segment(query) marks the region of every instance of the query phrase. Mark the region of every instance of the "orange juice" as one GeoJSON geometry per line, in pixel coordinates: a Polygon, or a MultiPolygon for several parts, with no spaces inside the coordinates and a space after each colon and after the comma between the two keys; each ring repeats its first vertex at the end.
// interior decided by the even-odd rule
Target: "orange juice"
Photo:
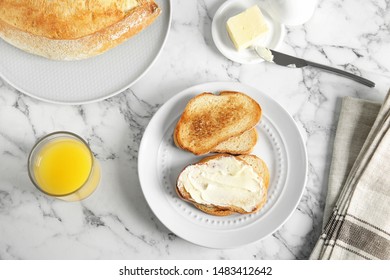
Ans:
{"type": "Polygon", "coordinates": [[[69,200],[79,200],[88,196],[94,191],[98,184],[100,179],[100,169],[98,164],[86,143],[75,135],[61,132],[57,134],[51,135],[38,143],[30,156],[30,176],[37,187],[42,191],[47,194],[69,200]]]}

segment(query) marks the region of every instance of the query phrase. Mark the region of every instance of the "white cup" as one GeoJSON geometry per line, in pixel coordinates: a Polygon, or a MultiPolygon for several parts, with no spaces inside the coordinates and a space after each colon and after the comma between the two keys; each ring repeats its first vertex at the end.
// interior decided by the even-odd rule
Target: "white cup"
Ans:
{"type": "Polygon", "coordinates": [[[309,20],[313,15],[318,3],[318,0],[269,0],[267,1],[269,8],[269,12],[272,17],[276,20],[286,25],[291,25],[291,26],[303,24],[309,20]]]}

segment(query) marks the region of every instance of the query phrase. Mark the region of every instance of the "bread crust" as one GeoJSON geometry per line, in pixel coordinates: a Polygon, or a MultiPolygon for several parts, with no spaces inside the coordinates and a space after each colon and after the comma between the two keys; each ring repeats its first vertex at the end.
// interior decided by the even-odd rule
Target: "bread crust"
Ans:
{"type": "MultiPolygon", "coordinates": [[[[85,28],[72,22],[58,23],[58,26],[69,25],[73,28],[64,28],[65,31],[61,33],[59,27],[50,29],[46,26],[50,23],[50,15],[42,19],[35,24],[42,29],[37,28],[33,29],[28,26],[14,25],[5,19],[4,12],[0,18],[0,37],[9,43],[25,51],[52,59],[59,60],[74,60],[83,59],[100,54],[120,44],[129,38],[135,35],[148,26],[157,18],[161,11],[157,4],[151,0],[139,0],[137,6],[126,12],[116,10],[117,15],[110,17],[110,21],[101,20],[107,25],[97,24],[93,25],[92,22],[99,22],[99,18],[91,18],[90,21],[94,28],[85,28]],[[43,21],[48,19],[48,22],[43,21]],[[88,31],[93,33],[86,33],[88,31]]],[[[14,1],[3,1],[4,3],[15,2],[14,1]]],[[[81,21],[84,25],[89,22],[81,21]]],[[[99,9],[101,14],[104,9],[99,9]]],[[[14,5],[14,10],[18,7],[14,5]]],[[[29,1],[21,1],[26,3],[29,1]]],[[[115,12],[110,13],[115,15],[115,12]]]]}
{"type": "Polygon", "coordinates": [[[189,101],[175,128],[173,137],[176,145],[180,148],[191,152],[196,155],[200,155],[210,153],[219,144],[233,137],[238,136],[255,127],[260,120],[262,113],[262,109],[258,103],[244,93],[231,91],[223,91],[216,95],[211,93],[205,92],[196,96],[189,101]],[[207,103],[198,107],[198,103],[203,103],[207,103]]]}
{"type": "Polygon", "coordinates": [[[263,207],[266,202],[267,198],[267,193],[269,181],[269,173],[268,168],[263,160],[254,155],[248,155],[234,156],[227,154],[218,154],[209,156],[192,165],[207,164],[208,161],[218,158],[223,157],[234,157],[253,167],[254,169],[259,175],[263,180],[264,186],[262,199],[259,203],[256,208],[249,212],[246,211],[238,207],[230,206],[225,207],[217,205],[210,205],[200,204],[193,200],[188,192],[180,185],[179,180],[181,173],[178,177],[176,185],[176,192],[180,198],[188,202],[192,203],[195,207],[204,212],[211,215],[218,216],[226,216],[234,214],[249,214],[254,213],[258,211],[263,207]],[[259,165],[256,167],[251,165],[259,165]],[[264,164],[265,168],[261,166],[264,164]],[[247,163],[251,161],[251,164],[247,163]]]}

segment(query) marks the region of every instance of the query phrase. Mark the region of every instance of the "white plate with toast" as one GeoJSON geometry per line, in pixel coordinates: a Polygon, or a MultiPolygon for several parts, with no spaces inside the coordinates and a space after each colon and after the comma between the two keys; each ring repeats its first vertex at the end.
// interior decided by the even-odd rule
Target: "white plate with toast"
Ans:
{"type": "Polygon", "coordinates": [[[78,61],[55,61],[25,52],[11,45],[0,39],[0,77],[18,90],[32,97],[52,103],[69,104],[80,104],[98,101],[113,96],[129,87],[141,78],[153,64],[161,52],[167,37],[171,21],[171,5],[170,0],[155,0],[162,11],[158,18],[147,28],[120,45],[98,56],[78,61]]]}
{"type": "Polygon", "coordinates": [[[307,171],[307,155],[304,142],[296,124],[290,115],[275,101],[267,95],[256,89],[239,83],[219,82],[199,85],[187,89],[176,95],[164,104],[152,118],[143,136],[139,150],[138,169],[140,183],[146,199],[152,210],[162,223],[174,233],[186,240],[199,245],[212,248],[233,248],[255,242],[273,233],[285,222],[295,209],[300,200],[306,183],[307,171]],[[191,204],[180,199],[175,191],[177,178],[182,170],[190,164],[196,163],[205,156],[196,156],[175,146],[173,139],[173,132],[177,122],[190,99],[203,92],[218,93],[222,91],[237,91],[247,94],[259,103],[262,108],[263,114],[260,122],[256,127],[259,136],[258,141],[252,153],[265,161],[268,166],[270,174],[267,202],[258,212],[250,214],[236,214],[228,216],[215,216],[204,213],[191,204]]]}

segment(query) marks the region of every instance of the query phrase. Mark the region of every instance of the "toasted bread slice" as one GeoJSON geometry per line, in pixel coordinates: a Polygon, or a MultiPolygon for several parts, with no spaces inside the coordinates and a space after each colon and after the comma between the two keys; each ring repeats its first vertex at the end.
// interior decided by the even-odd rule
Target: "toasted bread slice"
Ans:
{"type": "Polygon", "coordinates": [[[221,216],[225,216],[237,213],[244,214],[254,213],[263,207],[267,198],[267,191],[269,180],[269,173],[265,163],[259,158],[253,155],[234,156],[225,154],[220,154],[207,157],[195,164],[187,166],[181,173],[178,178],[176,188],[177,194],[184,200],[190,202],[201,211],[212,215],[221,216]],[[233,170],[237,171],[237,167],[242,168],[246,168],[246,172],[240,169],[241,174],[251,177],[239,178],[243,181],[235,181],[240,184],[245,181],[247,189],[241,185],[240,186],[234,185],[234,179],[228,174],[233,170]],[[189,187],[188,182],[192,185],[196,184],[203,193],[200,196],[198,190],[189,187]],[[225,177],[214,177],[216,171],[225,177]],[[236,192],[238,188],[243,189],[243,193],[236,192]],[[224,201],[216,203],[215,197],[224,201]],[[208,201],[203,201],[203,198],[212,198],[208,201]],[[221,178],[227,181],[221,183],[221,178]],[[202,174],[200,179],[197,174],[202,174]],[[233,202],[229,205],[227,201],[233,202]],[[221,160],[229,160],[222,162],[221,160]]]}
{"type": "Polygon", "coordinates": [[[232,137],[227,140],[222,142],[212,149],[210,152],[221,153],[226,153],[236,155],[248,154],[252,152],[257,142],[258,136],[256,129],[252,128],[238,136],[232,137]]]}
{"type": "MultiPolygon", "coordinates": [[[[258,134],[255,127],[247,131],[246,131],[240,135],[232,137],[227,140],[222,142],[212,149],[209,153],[225,153],[235,155],[239,155],[248,154],[252,152],[257,142],[258,138],[258,134]]],[[[175,142],[176,144],[176,139],[175,142]]]]}
{"type": "Polygon", "coordinates": [[[174,130],[174,140],[177,146],[198,155],[204,154],[208,153],[221,143],[233,137],[238,136],[251,129],[260,121],[262,111],[260,105],[254,100],[244,93],[228,91],[224,91],[217,95],[210,93],[203,93],[195,97],[189,101],[174,130]]]}

